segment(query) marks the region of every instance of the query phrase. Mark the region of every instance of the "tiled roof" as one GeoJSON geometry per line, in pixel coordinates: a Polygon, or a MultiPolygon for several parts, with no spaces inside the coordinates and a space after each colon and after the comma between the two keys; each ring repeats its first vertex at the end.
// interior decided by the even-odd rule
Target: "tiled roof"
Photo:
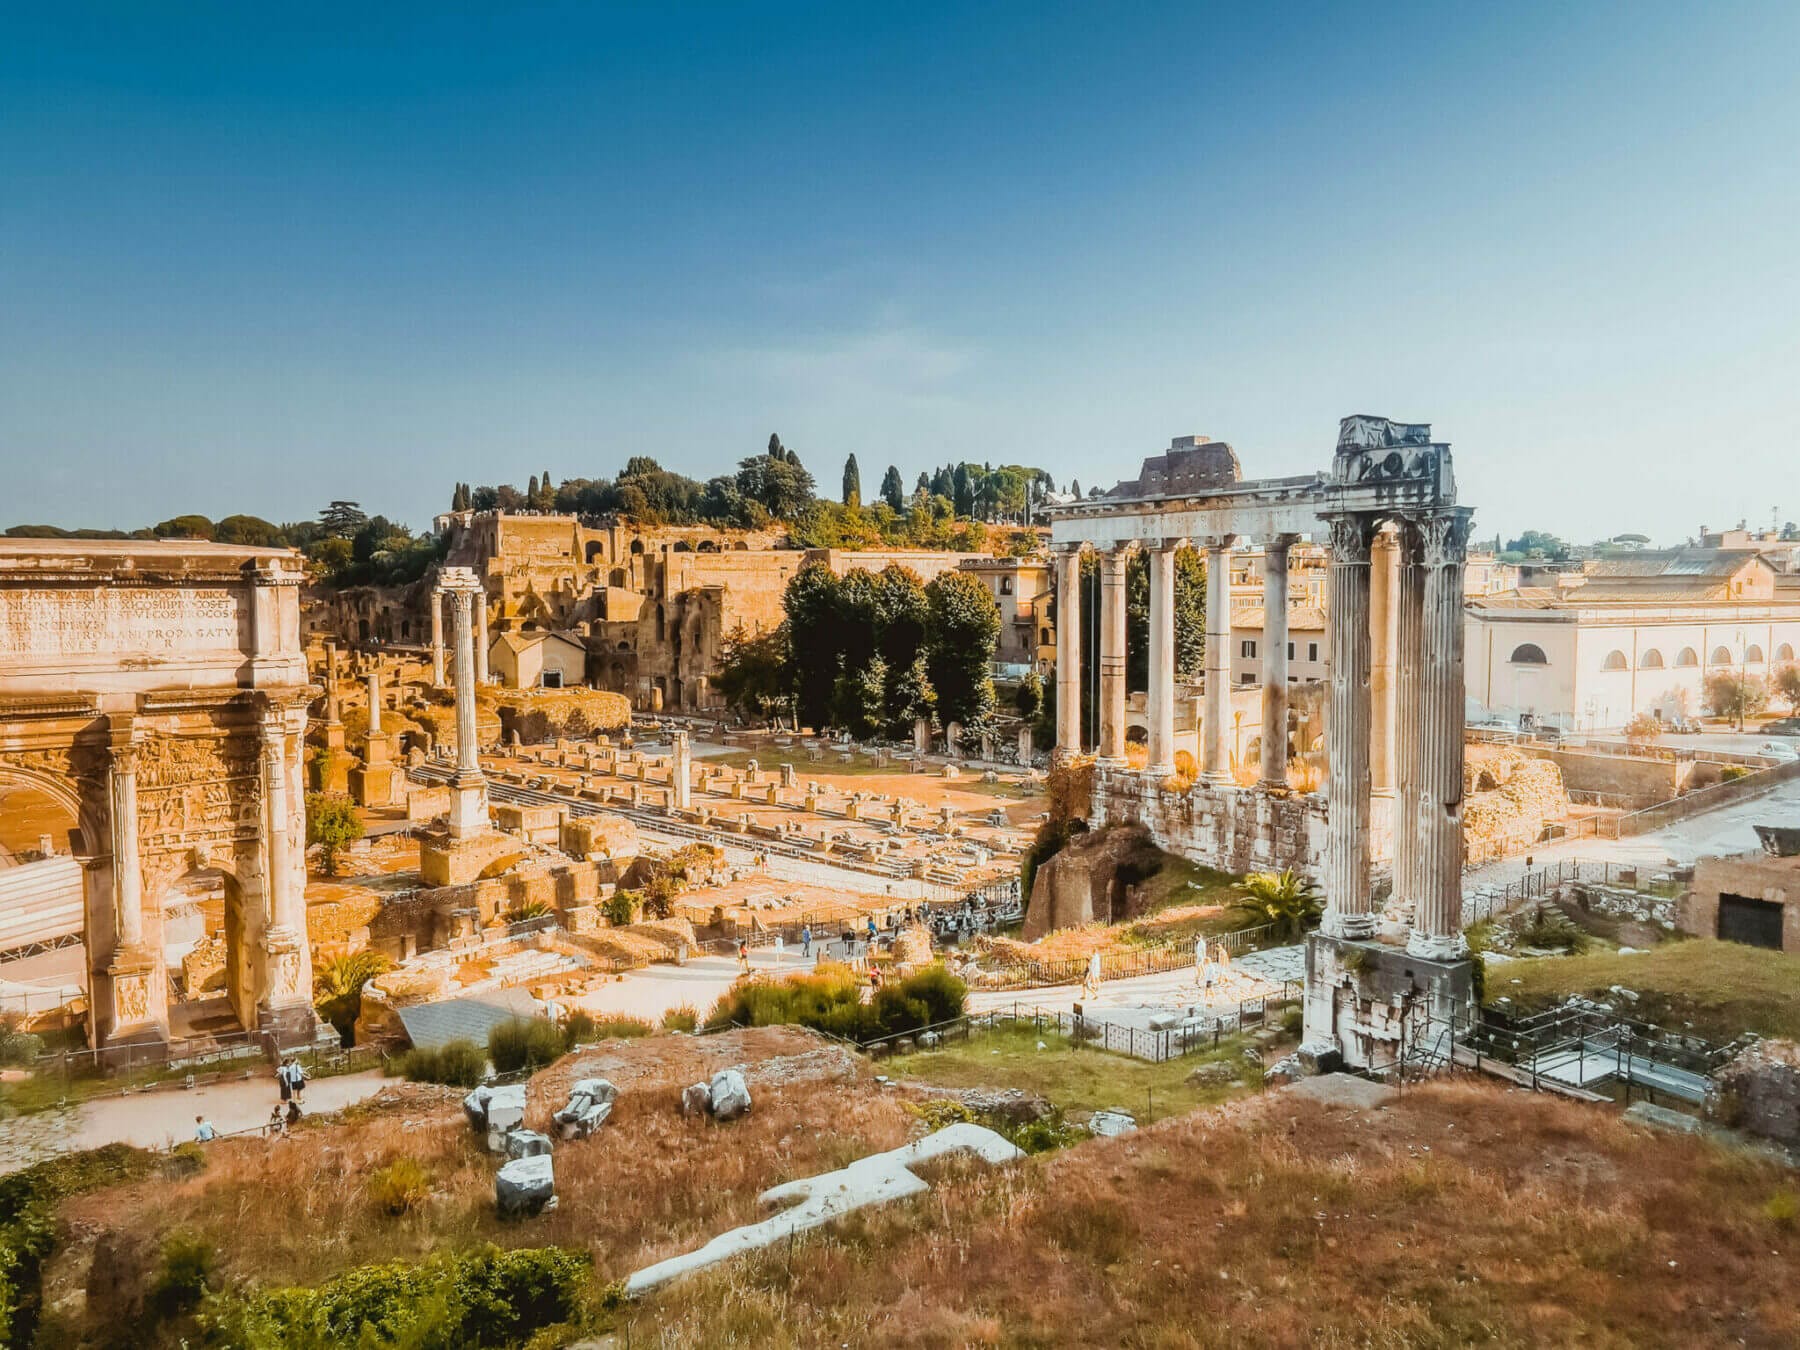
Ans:
{"type": "MultiPolygon", "coordinates": [[[[1288,625],[1289,631],[1303,631],[1322,630],[1326,627],[1324,611],[1316,606],[1294,605],[1289,608],[1288,625]]],[[[1259,630],[1265,628],[1265,607],[1258,605],[1233,610],[1231,618],[1232,627],[1259,630]]]]}
{"type": "Polygon", "coordinates": [[[491,1027],[505,1022],[535,1017],[541,1009],[527,989],[515,987],[489,991],[478,996],[400,1007],[397,1013],[414,1047],[436,1049],[455,1039],[465,1039],[484,1047],[491,1027]]]}

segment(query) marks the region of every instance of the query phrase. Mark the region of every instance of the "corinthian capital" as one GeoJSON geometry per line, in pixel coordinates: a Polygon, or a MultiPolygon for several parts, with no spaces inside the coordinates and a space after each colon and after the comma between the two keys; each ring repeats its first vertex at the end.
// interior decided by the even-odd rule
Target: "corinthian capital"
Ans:
{"type": "Polygon", "coordinates": [[[1380,522],[1372,517],[1357,513],[1346,513],[1329,517],[1331,561],[1335,563],[1369,563],[1372,542],[1380,522]]]}
{"type": "Polygon", "coordinates": [[[1422,564],[1429,568],[1463,564],[1466,560],[1472,513],[1465,510],[1456,510],[1429,514],[1418,520],[1422,564]]]}

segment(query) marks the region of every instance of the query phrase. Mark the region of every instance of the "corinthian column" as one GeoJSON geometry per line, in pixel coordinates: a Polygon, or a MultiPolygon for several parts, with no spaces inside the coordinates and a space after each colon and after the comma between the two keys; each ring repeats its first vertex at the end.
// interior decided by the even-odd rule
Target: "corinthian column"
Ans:
{"type": "Polygon", "coordinates": [[[1230,744],[1227,731],[1231,721],[1230,679],[1230,570],[1233,536],[1225,535],[1208,544],[1206,558],[1207,584],[1204,663],[1203,770],[1208,781],[1218,784],[1231,783],[1230,744]]]}
{"type": "Polygon", "coordinates": [[[1081,753],[1081,598],[1080,594],[1081,554],[1078,546],[1063,548],[1056,555],[1057,638],[1056,705],[1056,754],[1060,760],[1081,753]]]}
{"type": "Polygon", "coordinates": [[[265,725],[263,747],[263,774],[266,809],[266,832],[268,863],[266,888],[271,926],[289,933],[298,932],[303,923],[303,898],[294,894],[291,820],[285,722],[273,721],[265,725]]]}
{"type": "Polygon", "coordinates": [[[143,945],[142,892],[142,871],[139,851],[136,779],[137,750],[133,745],[122,745],[113,750],[110,771],[110,806],[114,868],[116,948],[136,950],[143,945]]]}
{"type": "Polygon", "coordinates": [[[1175,556],[1179,540],[1164,540],[1148,553],[1150,590],[1147,710],[1148,714],[1148,759],[1145,775],[1158,781],[1174,773],[1175,653],[1175,556]]]}
{"type": "Polygon", "coordinates": [[[1265,788],[1287,787],[1288,643],[1289,551],[1293,535],[1278,535],[1266,542],[1264,557],[1264,612],[1262,678],[1262,717],[1260,781],[1265,788]]]}
{"type": "Polygon", "coordinates": [[[1395,934],[1411,928],[1420,887],[1418,871],[1419,840],[1423,825],[1420,815],[1421,685],[1421,632],[1424,596],[1424,576],[1420,558],[1420,538],[1416,523],[1402,520],[1397,537],[1399,559],[1394,597],[1397,622],[1394,772],[1397,789],[1397,806],[1394,834],[1393,891],[1388,910],[1389,926],[1395,934]]]}
{"type": "Polygon", "coordinates": [[[1369,663],[1370,541],[1374,526],[1366,517],[1350,514],[1330,518],[1331,550],[1328,586],[1328,616],[1331,657],[1330,696],[1327,720],[1328,794],[1325,933],[1338,938],[1368,938],[1374,933],[1369,872],[1370,712],[1369,663]]]}
{"type": "Polygon", "coordinates": [[[1370,675],[1371,697],[1371,734],[1370,745],[1371,789],[1374,794],[1392,794],[1395,784],[1396,691],[1395,686],[1399,613],[1397,590],[1399,555],[1398,541],[1391,532],[1383,531],[1372,540],[1370,619],[1371,645],[1370,675]]]}
{"type": "Polygon", "coordinates": [[[486,608],[487,597],[484,589],[474,596],[475,637],[474,652],[475,680],[477,684],[489,684],[489,646],[486,608]]]}
{"type": "Polygon", "coordinates": [[[1418,891],[1415,924],[1407,945],[1409,953],[1428,959],[1453,960],[1467,952],[1461,931],[1463,838],[1462,829],[1464,738],[1464,577],[1471,510],[1459,508],[1433,514],[1420,521],[1423,585],[1420,690],[1421,714],[1418,891]]]}
{"type": "Polygon", "coordinates": [[[445,660],[442,615],[444,592],[434,587],[431,592],[431,622],[432,682],[435,689],[445,685],[445,660]]]}
{"type": "Polygon", "coordinates": [[[1126,552],[1122,546],[1101,554],[1100,713],[1099,759],[1110,767],[1122,767],[1125,762],[1126,664],[1126,552]]]}
{"type": "Polygon", "coordinates": [[[475,695],[475,670],[472,624],[474,595],[466,589],[452,592],[457,750],[457,772],[459,776],[470,771],[479,774],[477,715],[475,695]]]}

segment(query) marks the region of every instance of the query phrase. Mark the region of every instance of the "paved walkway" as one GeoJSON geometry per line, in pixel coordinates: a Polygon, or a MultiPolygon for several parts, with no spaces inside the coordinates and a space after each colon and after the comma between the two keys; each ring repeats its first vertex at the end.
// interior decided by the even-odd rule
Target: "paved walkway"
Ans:
{"type": "Polygon", "coordinates": [[[1187,966],[1171,971],[1103,982],[1096,997],[1084,998],[1080,984],[1024,990],[972,991],[967,1001],[970,1013],[1012,1009],[1070,1012],[1079,1001],[1090,1018],[1125,1025],[1145,1026],[1152,1015],[1176,1009],[1203,1008],[1211,1014],[1236,1013],[1240,1001],[1272,995],[1284,982],[1303,979],[1305,959],[1303,943],[1244,954],[1233,959],[1229,976],[1206,995],[1196,987],[1193,967],[1187,966]]]}
{"type": "MultiPolygon", "coordinates": [[[[569,1008],[581,1008],[592,1014],[624,1014],[658,1024],[666,1012],[685,1005],[692,1007],[701,1019],[742,973],[735,956],[692,957],[683,965],[660,963],[631,971],[563,1001],[569,1008]]],[[[771,948],[759,947],[750,950],[750,968],[757,974],[793,973],[811,967],[813,961],[801,959],[798,947],[789,947],[779,961],[771,948]]]]}
{"type": "MultiPolygon", "coordinates": [[[[261,1128],[279,1097],[271,1069],[260,1065],[251,1079],[232,1078],[190,1090],[174,1087],[91,1099],[75,1106],[0,1120],[0,1173],[15,1171],[45,1157],[120,1142],[148,1148],[166,1147],[193,1138],[196,1114],[204,1114],[222,1135],[261,1128]]],[[[378,1069],[313,1081],[306,1089],[305,1110],[310,1114],[334,1111],[374,1095],[387,1081],[378,1069]]]]}

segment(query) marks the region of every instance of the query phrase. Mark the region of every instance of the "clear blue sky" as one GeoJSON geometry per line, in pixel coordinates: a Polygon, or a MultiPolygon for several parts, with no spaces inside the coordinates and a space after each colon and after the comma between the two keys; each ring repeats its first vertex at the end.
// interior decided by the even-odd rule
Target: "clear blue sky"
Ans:
{"type": "Polygon", "coordinates": [[[1340,415],[1362,411],[1431,422],[1457,449],[1461,486],[1483,532],[1542,526],[1582,539],[1633,529],[1666,539],[1800,502],[1800,3],[1761,4],[724,6],[494,6],[41,5],[12,7],[0,56],[0,520],[133,527],[185,511],[301,519],[336,496],[420,525],[447,504],[452,483],[607,475],[636,453],[704,479],[781,433],[831,492],[852,450],[870,491],[890,460],[907,475],[948,458],[1041,463],[1058,477],[1108,485],[1178,433],[1231,439],[1252,475],[1324,467],[1340,415]]]}

